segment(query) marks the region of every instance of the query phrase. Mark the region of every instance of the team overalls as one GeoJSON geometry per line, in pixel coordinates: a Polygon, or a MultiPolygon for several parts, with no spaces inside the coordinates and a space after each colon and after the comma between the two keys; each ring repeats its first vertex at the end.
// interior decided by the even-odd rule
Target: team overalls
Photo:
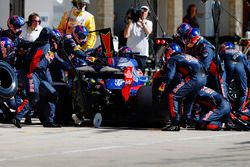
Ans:
{"type": "Polygon", "coordinates": [[[221,61],[216,57],[215,53],[215,49],[213,45],[205,39],[202,36],[201,39],[191,48],[187,50],[188,51],[186,52],[195,57],[201,61],[205,67],[205,68],[208,72],[207,87],[211,88],[222,94],[226,99],[227,97],[227,86],[225,82],[226,74],[221,68],[221,61]]]}
{"type": "Polygon", "coordinates": [[[201,111],[200,112],[196,112],[195,115],[194,119],[197,123],[196,129],[200,129],[215,130],[220,130],[222,127],[222,122],[228,118],[230,111],[230,104],[222,95],[207,87],[203,87],[198,93],[196,98],[195,103],[200,105],[201,109],[201,111]]]}
{"type": "Polygon", "coordinates": [[[206,73],[204,68],[201,62],[200,62],[195,58],[187,54],[179,53],[174,53],[164,66],[163,69],[163,73],[165,73],[165,76],[164,81],[166,84],[166,89],[168,93],[168,105],[171,117],[171,120],[172,124],[179,124],[181,111],[183,114],[182,107],[182,101],[185,99],[186,102],[184,107],[186,111],[184,112],[189,113],[191,113],[193,103],[198,92],[206,83],[206,73]],[[179,84],[175,85],[173,89],[169,90],[168,91],[168,87],[173,79],[177,73],[181,74],[182,78],[182,80],[179,84]]]}
{"type": "Polygon", "coordinates": [[[248,91],[249,83],[248,85],[250,70],[250,65],[247,59],[246,55],[245,55],[240,51],[236,49],[226,49],[225,51],[220,54],[221,59],[224,60],[225,65],[225,69],[227,73],[226,81],[228,85],[230,84],[233,79],[237,84],[239,92],[239,96],[234,103],[234,107],[236,111],[240,113],[241,112],[247,113],[247,109],[246,106],[248,102],[248,97],[249,89],[248,91]]]}

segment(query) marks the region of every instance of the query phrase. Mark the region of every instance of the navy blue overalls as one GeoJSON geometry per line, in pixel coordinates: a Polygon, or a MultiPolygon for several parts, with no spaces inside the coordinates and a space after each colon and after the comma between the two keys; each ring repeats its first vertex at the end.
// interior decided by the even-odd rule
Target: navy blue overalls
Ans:
{"type": "Polygon", "coordinates": [[[185,97],[186,104],[185,102],[185,107],[186,113],[191,113],[192,108],[196,95],[201,88],[206,85],[206,78],[207,78],[205,70],[201,62],[195,58],[187,54],[179,53],[174,53],[171,57],[166,63],[163,68],[163,73],[165,73],[164,83],[165,82],[166,83],[166,87],[168,99],[168,105],[171,117],[172,124],[173,123],[177,123],[178,125],[180,118],[180,113],[182,110],[182,102],[185,97]],[[168,91],[168,87],[171,83],[177,73],[181,74],[182,77],[182,81],[176,85],[175,85],[173,89],[169,90],[168,91]]]}

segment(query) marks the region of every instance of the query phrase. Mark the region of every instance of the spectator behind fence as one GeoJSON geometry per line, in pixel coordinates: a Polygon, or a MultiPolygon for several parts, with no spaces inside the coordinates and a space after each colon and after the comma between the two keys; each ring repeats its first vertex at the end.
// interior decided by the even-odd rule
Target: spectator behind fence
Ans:
{"type": "Polygon", "coordinates": [[[197,8],[195,4],[191,4],[191,6],[190,4],[187,10],[187,15],[183,18],[183,22],[186,23],[188,23],[191,27],[195,28],[199,28],[199,25],[196,17],[197,15],[197,8]]]}
{"type": "Polygon", "coordinates": [[[35,41],[38,37],[43,27],[39,24],[41,24],[41,20],[39,15],[36,13],[31,13],[28,18],[28,20],[24,26],[22,28],[22,33],[21,35],[23,39],[31,42],[35,41]]]}
{"type": "MultiPolygon", "coordinates": [[[[71,10],[64,13],[63,17],[61,19],[58,29],[62,34],[71,34],[72,30],[75,27],[73,26],[81,25],[87,28],[89,32],[94,31],[96,30],[94,16],[90,13],[86,11],[86,8],[89,3],[90,5],[90,1],[88,0],[72,0],[73,6],[71,10]]],[[[95,44],[96,40],[96,34],[97,33],[93,32],[89,34],[88,41],[82,46],[81,47],[82,50],[84,50],[88,48],[93,48],[95,44]]]]}
{"type": "MultiPolygon", "coordinates": [[[[140,56],[136,56],[139,58],[137,60],[140,68],[141,68],[143,72],[145,70],[147,57],[149,56],[149,39],[148,41],[149,36],[152,32],[153,26],[151,21],[147,19],[147,18],[149,14],[149,10],[148,6],[141,6],[141,12],[140,12],[138,20],[134,18],[128,19],[128,23],[124,31],[124,37],[127,38],[127,46],[131,48],[133,51],[134,52],[140,52],[140,56]]],[[[132,16],[132,17],[136,17],[137,14],[134,15],[136,16],[132,16]]]]}

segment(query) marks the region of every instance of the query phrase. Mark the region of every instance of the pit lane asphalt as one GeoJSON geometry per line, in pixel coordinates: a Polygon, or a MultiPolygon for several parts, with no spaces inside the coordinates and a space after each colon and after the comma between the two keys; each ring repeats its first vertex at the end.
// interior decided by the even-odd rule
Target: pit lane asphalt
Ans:
{"type": "Polygon", "coordinates": [[[250,166],[250,132],[221,131],[217,132],[207,131],[199,131],[182,129],[180,132],[163,132],[158,129],[136,129],[124,127],[123,128],[111,127],[103,127],[96,129],[89,127],[74,127],[52,128],[43,128],[40,124],[34,125],[24,125],[23,129],[18,129],[9,124],[0,124],[0,167],[79,167],[93,166],[104,167],[138,167],[157,166],[161,167],[166,166],[176,167],[193,166],[225,166],[229,167],[242,166],[250,166]]]}

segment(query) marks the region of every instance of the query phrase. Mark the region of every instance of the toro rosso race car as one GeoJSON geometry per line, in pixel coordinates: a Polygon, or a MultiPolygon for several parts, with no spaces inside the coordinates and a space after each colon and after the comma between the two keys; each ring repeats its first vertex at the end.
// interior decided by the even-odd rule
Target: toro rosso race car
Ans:
{"type": "Polygon", "coordinates": [[[86,120],[90,119],[95,127],[100,127],[102,120],[112,121],[125,120],[143,123],[150,123],[161,120],[165,120],[161,112],[153,111],[152,94],[152,90],[151,86],[148,86],[150,81],[147,76],[143,76],[142,72],[138,69],[138,65],[135,59],[134,60],[135,53],[132,52],[125,55],[116,56],[113,48],[111,33],[110,29],[105,29],[100,31],[100,35],[102,44],[102,56],[98,55],[95,51],[90,52],[89,56],[85,59],[89,59],[88,65],[75,68],[68,58],[68,57],[64,51],[66,61],[70,63],[73,69],[72,88],[72,105],[73,111],[72,118],[76,124],[81,124],[86,120]],[[103,36],[108,36],[108,38],[103,38],[103,36]]]}

